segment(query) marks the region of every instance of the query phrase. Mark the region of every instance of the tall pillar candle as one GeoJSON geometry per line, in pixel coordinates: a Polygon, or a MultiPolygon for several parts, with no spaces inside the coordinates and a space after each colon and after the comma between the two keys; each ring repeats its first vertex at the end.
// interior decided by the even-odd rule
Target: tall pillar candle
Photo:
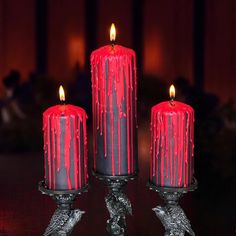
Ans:
{"type": "Polygon", "coordinates": [[[194,170],[194,161],[193,157],[194,143],[194,111],[192,107],[186,104],[179,102],[173,100],[175,91],[173,86],[171,86],[170,91],[171,100],[169,101],[160,103],[151,108],[151,145],[150,176],[150,181],[157,186],[176,187],[188,187],[192,182],[194,170]]]}
{"type": "Polygon", "coordinates": [[[110,35],[112,43],[111,44],[100,48],[94,51],[91,55],[92,88],[93,102],[93,116],[94,162],[93,168],[96,173],[115,176],[134,174],[137,170],[137,135],[137,105],[136,107],[137,99],[136,62],[136,56],[134,51],[114,43],[115,35],[115,30],[114,25],[112,25],[110,35]]]}
{"type": "MultiPolygon", "coordinates": [[[[77,106],[61,104],[48,108],[43,114],[44,149],[45,180],[45,184],[49,189],[56,190],[77,190],[87,185],[88,180],[87,161],[87,143],[86,122],[87,116],[85,110],[77,106]]],[[[60,87],[60,94],[61,100],[64,100],[64,92],[62,87],[60,87]]]]}

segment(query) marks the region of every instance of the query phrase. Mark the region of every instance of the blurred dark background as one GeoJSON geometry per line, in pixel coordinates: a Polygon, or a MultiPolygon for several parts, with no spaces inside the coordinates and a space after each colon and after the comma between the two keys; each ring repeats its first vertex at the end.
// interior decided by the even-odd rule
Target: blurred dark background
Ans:
{"type": "MultiPolygon", "coordinates": [[[[146,186],[149,168],[149,134],[150,108],[157,103],[168,99],[169,84],[174,83],[178,100],[192,105],[195,110],[195,174],[199,182],[199,190],[185,196],[181,203],[190,219],[197,235],[235,235],[236,223],[236,156],[235,152],[236,128],[235,90],[236,82],[236,0],[181,0],[177,1],[167,0],[59,0],[0,0],[0,184],[1,188],[0,211],[0,235],[20,236],[31,235],[42,235],[55,206],[53,200],[37,192],[37,184],[43,177],[42,112],[48,107],[58,103],[58,86],[64,84],[67,102],[86,108],[89,117],[88,121],[89,157],[92,153],[91,144],[91,109],[90,54],[94,49],[109,43],[109,29],[112,22],[116,23],[117,33],[117,43],[133,48],[137,53],[139,125],[139,159],[140,173],[138,179],[128,184],[127,192],[133,204],[134,216],[129,218],[127,235],[164,235],[163,227],[150,209],[162,202],[157,194],[149,191],[146,186]]],[[[105,223],[107,215],[103,198],[107,192],[103,184],[91,177],[91,187],[89,192],[80,197],[76,204],[87,213],[76,228],[73,235],[105,235],[105,223]]]]}

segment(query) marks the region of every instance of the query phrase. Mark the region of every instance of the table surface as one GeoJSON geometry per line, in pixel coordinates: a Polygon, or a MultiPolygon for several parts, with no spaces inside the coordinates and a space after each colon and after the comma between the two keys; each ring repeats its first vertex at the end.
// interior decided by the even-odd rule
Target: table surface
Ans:
{"type": "MultiPolygon", "coordinates": [[[[43,177],[43,158],[42,153],[29,153],[25,154],[5,154],[0,155],[0,184],[1,188],[0,215],[0,235],[15,236],[42,235],[56,206],[54,201],[49,197],[41,194],[38,190],[38,183],[43,177]]],[[[222,235],[234,235],[236,227],[236,193],[235,188],[229,187],[217,188],[207,182],[199,182],[199,187],[195,192],[186,194],[181,201],[181,205],[190,220],[196,235],[222,235]]],[[[125,189],[127,195],[131,201],[133,206],[133,216],[127,218],[127,223],[128,227],[126,236],[137,235],[164,235],[164,231],[160,222],[151,209],[162,202],[157,193],[149,190],[146,185],[149,173],[149,158],[147,150],[146,138],[139,141],[143,143],[139,147],[139,164],[140,170],[139,177],[135,180],[129,182],[125,189]]],[[[72,235],[94,236],[101,235],[107,235],[105,229],[108,216],[104,201],[107,190],[102,182],[91,176],[89,192],[80,196],[74,205],[87,212],[75,228],[72,235]]]]}

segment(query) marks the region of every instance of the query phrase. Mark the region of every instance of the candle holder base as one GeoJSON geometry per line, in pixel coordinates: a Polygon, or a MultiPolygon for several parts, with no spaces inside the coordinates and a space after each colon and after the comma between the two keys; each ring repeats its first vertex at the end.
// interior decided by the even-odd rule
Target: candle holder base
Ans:
{"type": "Polygon", "coordinates": [[[108,188],[109,192],[105,199],[106,206],[110,216],[110,219],[107,220],[107,225],[106,229],[109,234],[113,236],[123,236],[125,235],[126,227],[126,215],[132,215],[132,208],[130,200],[127,197],[123,192],[123,187],[126,185],[129,180],[133,180],[136,176],[136,174],[124,176],[108,176],[97,174],[98,173],[93,173],[95,177],[96,177],[100,180],[104,181],[108,188]]]}
{"type": "Polygon", "coordinates": [[[43,194],[45,194],[51,196],[56,202],[58,207],[55,211],[52,217],[48,226],[43,235],[43,236],[47,236],[51,235],[54,236],[66,236],[70,235],[72,231],[75,226],[80,220],[82,216],[85,212],[80,210],[81,209],[76,209],[72,208],[72,205],[75,200],[80,193],[87,192],[87,190],[88,186],[85,187],[79,190],[51,190],[46,188],[44,182],[45,181],[40,181],[39,184],[39,190],[43,194]]]}
{"type": "Polygon", "coordinates": [[[152,209],[156,214],[162,223],[165,229],[165,236],[184,236],[186,231],[189,235],[194,236],[195,234],[193,230],[192,231],[191,225],[179,203],[180,198],[186,193],[190,191],[194,191],[197,187],[197,181],[194,177],[193,183],[190,186],[185,188],[171,187],[166,187],[156,186],[150,182],[148,183],[148,187],[152,190],[157,191],[163,200],[164,200],[165,204],[164,206],[158,206],[152,209]]]}

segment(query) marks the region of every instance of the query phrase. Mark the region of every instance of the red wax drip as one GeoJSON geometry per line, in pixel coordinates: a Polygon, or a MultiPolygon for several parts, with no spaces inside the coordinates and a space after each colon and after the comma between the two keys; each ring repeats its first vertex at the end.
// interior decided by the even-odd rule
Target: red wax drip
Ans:
{"type": "MultiPolygon", "coordinates": [[[[78,120],[76,119],[73,120],[74,124],[75,130],[74,130],[76,138],[74,138],[74,177],[75,183],[75,187],[77,190],[79,186],[78,183],[78,167],[80,170],[80,152],[77,150],[80,150],[80,142],[78,142],[78,147],[79,145],[78,149],[76,144],[77,144],[76,140],[79,138],[78,127],[78,120]]],[[[81,187],[81,182],[80,185],[81,187]]]]}
{"type": "MultiPolygon", "coordinates": [[[[55,190],[56,176],[56,160],[55,145],[52,145],[52,169],[53,183],[53,187],[55,190]]],[[[51,125],[50,123],[52,138],[52,143],[55,143],[55,139],[54,130],[55,132],[54,126],[55,122],[54,121],[55,117],[52,117],[51,122],[50,120],[51,125]]]]}
{"type": "Polygon", "coordinates": [[[109,45],[101,48],[93,52],[91,56],[92,80],[93,108],[93,120],[94,142],[94,170],[96,171],[97,139],[98,134],[103,137],[103,148],[104,158],[108,157],[112,159],[111,171],[113,175],[121,175],[121,152],[122,148],[126,148],[121,146],[121,119],[126,119],[127,131],[126,138],[127,140],[127,174],[134,172],[134,143],[134,131],[137,126],[137,92],[136,65],[136,58],[135,53],[133,50],[117,45],[113,47],[109,45]],[[107,139],[111,140],[111,153],[107,153],[107,139]],[[118,159],[118,172],[115,171],[115,159],[118,159]],[[117,144],[115,143],[114,138],[115,129],[117,133],[117,144]],[[110,116],[110,122],[107,122],[106,115],[108,112],[110,116]],[[111,131],[108,138],[107,127],[110,126],[111,131]],[[114,110],[118,109],[118,115],[115,117],[114,110]],[[115,151],[116,147],[119,151],[116,157],[115,151]],[[125,105],[127,109],[123,109],[125,105]],[[117,122],[114,121],[117,117],[117,122]]]}
{"type": "MultiPolygon", "coordinates": [[[[49,183],[49,187],[51,190],[52,186],[52,171],[51,156],[51,150],[50,135],[50,126],[49,124],[45,130],[47,130],[48,134],[47,136],[47,140],[46,144],[48,148],[47,147],[48,153],[48,165],[49,181],[50,179],[49,183]]],[[[48,118],[48,122],[50,125],[50,116],[46,117],[48,118]]]]}
{"type": "MultiPolygon", "coordinates": [[[[82,122],[83,126],[83,131],[84,137],[83,142],[84,140],[84,154],[83,158],[84,168],[84,183],[87,184],[88,182],[88,163],[87,148],[87,137],[86,122],[82,122]]],[[[87,118],[87,116],[85,112],[83,119],[84,120],[88,119],[87,118]]]]}
{"type": "Polygon", "coordinates": [[[45,170],[45,181],[50,189],[56,189],[57,181],[56,177],[60,172],[63,167],[66,172],[66,178],[64,181],[67,186],[67,189],[77,189],[81,188],[86,184],[88,180],[87,159],[87,141],[86,122],[87,116],[85,111],[81,108],[71,105],[57,105],[46,110],[43,115],[44,146],[45,170]],[[81,126],[83,129],[83,138],[80,132],[81,126]],[[83,150],[84,156],[81,155],[82,151],[81,146],[83,145],[83,150]],[[60,126],[62,121],[64,121],[64,127],[60,126]],[[71,168],[71,161],[73,161],[73,171],[71,168]],[[64,140],[62,137],[62,132],[64,132],[64,140]],[[61,165],[63,159],[64,166],[61,165]],[[80,165],[83,161],[84,166],[80,165]],[[71,150],[73,144],[73,153],[71,150]],[[72,178],[74,183],[72,187],[72,185],[72,178]],[[63,152],[65,154],[62,156],[63,152]],[[63,148],[63,151],[60,149],[63,148]]]}
{"type": "Polygon", "coordinates": [[[153,107],[151,113],[151,142],[150,153],[151,157],[150,166],[150,179],[157,185],[164,186],[166,185],[174,187],[186,187],[192,183],[194,168],[193,156],[194,142],[194,110],[188,105],[178,102],[174,102],[175,106],[171,105],[170,102],[163,102],[153,107]]]}

